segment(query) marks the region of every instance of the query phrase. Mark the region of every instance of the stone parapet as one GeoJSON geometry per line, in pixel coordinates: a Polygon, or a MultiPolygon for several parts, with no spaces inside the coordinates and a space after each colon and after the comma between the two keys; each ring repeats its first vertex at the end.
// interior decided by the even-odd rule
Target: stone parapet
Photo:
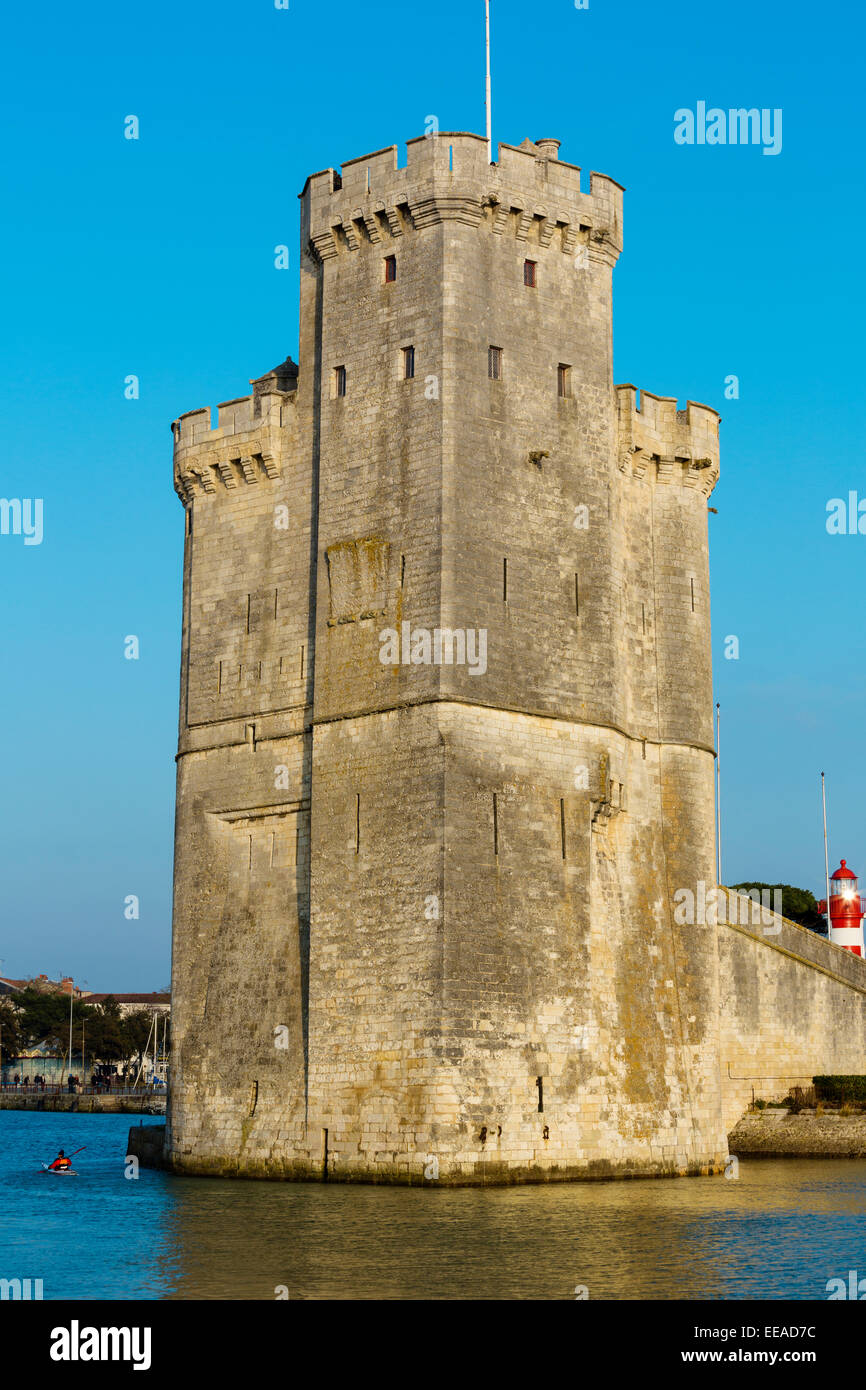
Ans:
{"type": "Polygon", "coordinates": [[[675,482],[697,489],[704,497],[710,495],[719,477],[719,413],[710,407],[689,400],[684,410],[678,410],[676,398],[658,396],[627,383],[616,387],[618,438],[618,461],[620,470],[639,478],[649,477],[662,484],[675,482]]]}
{"type": "Polygon", "coordinates": [[[558,141],[525,142],[519,147],[500,143],[497,163],[489,164],[485,138],[462,132],[440,132],[408,141],[406,165],[399,167],[396,145],[344,163],[341,174],[331,168],[311,176],[301,194],[304,247],[321,260],[357,250],[366,243],[386,245],[419,228],[450,220],[483,227],[492,235],[509,235],[528,244],[558,248],[565,256],[573,256],[582,244],[589,255],[601,257],[613,264],[622,248],[622,187],[604,174],[591,173],[589,194],[581,191],[581,169],[558,159],[552,152],[558,141]]]}

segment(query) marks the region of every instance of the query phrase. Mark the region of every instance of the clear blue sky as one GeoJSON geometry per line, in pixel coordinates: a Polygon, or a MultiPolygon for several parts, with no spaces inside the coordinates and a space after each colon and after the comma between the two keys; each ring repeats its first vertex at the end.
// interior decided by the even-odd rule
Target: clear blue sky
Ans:
{"type": "MultiPolygon", "coordinates": [[[[71,5],[50,1],[6,12],[2,110],[4,183],[2,376],[4,435],[0,496],[44,498],[44,543],[0,536],[3,596],[0,974],[69,973],[98,990],[154,989],[168,980],[183,514],[172,490],[170,420],[183,411],[245,393],[248,381],[297,351],[297,196],[308,173],[422,133],[429,114],[445,129],[483,130],[483,3],[463,0],[427,5],[296,0],[283,12],[267,0],[71,5]],[[275,244],[291,246],[291,270],[273,269],[275,244]],[[125,635],[140,637],[140,661],[123,660],[125,635]],[[125,895],[140,896],[140,920],[124,920],[125,895]],[[140,140],[123,139],[124,117],[140,117],[140,140]],[[140,400],[123,399],[127,375],[140,376],[140,400]]],[[[818,771],[828,770],[831,849],[866,874],[861,726],[866,658],[861,612],[866,536],[828,536],[825,502],[866,486],[860,408],[863,348],[862,12],[856,5],[731,1],[723,5],[555,0],[493,0],[494,139],[558,136],[563,159],[609,174],[626,186],[625,250],[615,273],[615,379],[713,405],[722,412],[722,475],[710,519],[716,697],[723,704],[724,877],[790,881],[819,890],[823,877],[818,771]],[[765,157],[759,147],[675,145],[674,110],[706,105],[783,109],[783,152],[765,157]],[[723,659],[726,635],[740,638],[740,660],[723,659]],[[740,400],[723,399],[728,374],[740,377],[740,400]]]]}

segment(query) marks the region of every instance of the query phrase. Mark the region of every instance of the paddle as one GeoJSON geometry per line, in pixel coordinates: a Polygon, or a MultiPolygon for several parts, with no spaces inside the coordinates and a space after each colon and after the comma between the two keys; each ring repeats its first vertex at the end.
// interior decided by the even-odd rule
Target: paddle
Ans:
{"type": "MultiPolygon", "coordinates": [[[[81,1146],[80,1148],[74,1151],[72,1155],[65,1155],[69,1160],[73,1157],[78,1153],[84,1150],[87,1146],[81,1146]]],[[[43,1163],[42,1168],[48,1170],[50,1166],[43,1163]]]]}

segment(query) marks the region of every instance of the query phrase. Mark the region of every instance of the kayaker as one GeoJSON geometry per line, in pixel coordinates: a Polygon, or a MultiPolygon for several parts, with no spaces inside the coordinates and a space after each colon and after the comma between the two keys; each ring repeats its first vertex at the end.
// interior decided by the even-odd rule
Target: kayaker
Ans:
{"type": "Polygon", "coordinates": [[[71,1167],[71,1162],[69,1158],[65,1156],[64,1150],[61,1149],[56,1159],[49,1165],[49,1169],[54,1170],[63,1169],[67,1169],[71,1167]]]}

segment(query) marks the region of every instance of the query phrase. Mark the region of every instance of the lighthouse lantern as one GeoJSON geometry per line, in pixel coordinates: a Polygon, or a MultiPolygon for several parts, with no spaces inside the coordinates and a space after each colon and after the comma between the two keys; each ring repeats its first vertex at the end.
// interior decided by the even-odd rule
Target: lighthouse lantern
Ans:
{"type": "Polygon", "coordinates": [[[863,933],[862,924],[863,912],[860,901],[857,876],[847,867],[846,860],[842,858],[840,866],[830,878],[829,916],[830,920],[829,936],[831,941],[848,949],[858,955],[863,955],[863,933]]]}

